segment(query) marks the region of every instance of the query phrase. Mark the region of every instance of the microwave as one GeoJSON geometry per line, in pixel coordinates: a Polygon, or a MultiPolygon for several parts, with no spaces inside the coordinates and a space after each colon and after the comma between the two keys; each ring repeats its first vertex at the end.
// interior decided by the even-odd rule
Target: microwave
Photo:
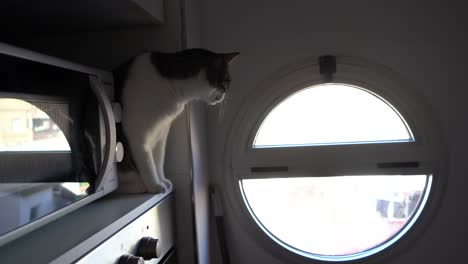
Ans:
{"type": "Polygon", "coordinates": [[[115,120],[112,102],[113,90],[113,79],[111,73],[31,51],[0,43],[0,246],[34,230],[117,189],[118,185],[117,177],[116,156],[121,156],[116,139],[115,120]]]}

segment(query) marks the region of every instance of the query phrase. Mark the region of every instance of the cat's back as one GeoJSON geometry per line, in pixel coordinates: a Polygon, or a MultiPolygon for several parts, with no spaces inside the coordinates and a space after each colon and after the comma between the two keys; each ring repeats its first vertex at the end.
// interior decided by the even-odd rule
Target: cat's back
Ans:
{"type": "Polygon", "coordinates": [[[136,57],[135,57],[128,67],[127,77],[122,88],[122,101],[123,107],[144,107],[148,105],[153,108],[159,105],[164,105],[170,103],[174,100],[174,93],[168,79],[163,77],[155,66],[151,61],[151,53],[144,53],[136,57]]]}
{"type": "Polygon", "coordinates": [[[122,122],[124,130],[127,134],[138,133],[145,133],[157,129],[162,126],[168,126],[172,121],[183,109],[183,105],[178,102],[170,80],[162,76],[151,60],[151,53],[144,53],[134,58],[132,62],[128,64],[126,80],[123,83],[121,100],[122,106],[122,122]]]}

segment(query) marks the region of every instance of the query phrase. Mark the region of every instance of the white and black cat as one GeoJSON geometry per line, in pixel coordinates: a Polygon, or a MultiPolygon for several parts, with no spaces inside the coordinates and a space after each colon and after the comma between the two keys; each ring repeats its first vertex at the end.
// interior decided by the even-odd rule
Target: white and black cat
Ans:
{"type": "Polygon", "coordinates": [[[171,189],[173,184],[164,176],[164,161],[166,142],[172,122],[184,109],[185,104],[193,100],[201,100],[213,105],[222,101],[231,81],[228,68],[230,63],[240,53],[228,53],[220,54],[201,49],[191,49],[175,53],[148,52],[139,55],[115,70],[114,74],[117,100],[119,98],[122,105],[122,121],[121,126],[124,136],[120,135],[126,149],[127,159],[119,167],[119,191],[129,193],[140,193],[144,192],[157,193],[171,189]],[[131,161],[129,162],[128,155],[130,151],[131,161]]]}

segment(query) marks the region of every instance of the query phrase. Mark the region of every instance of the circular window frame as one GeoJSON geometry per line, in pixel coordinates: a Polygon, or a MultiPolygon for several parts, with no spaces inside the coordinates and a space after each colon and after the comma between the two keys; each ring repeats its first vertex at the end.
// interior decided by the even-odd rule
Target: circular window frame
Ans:
{"type": "MultiPolygon", "coordinates": [[[[427,154],[423,159],[429,162],[422,164],[430,169],[431,183],[427,191],[431,193],[417,219],[409,219],[415,223],[396,241],[374,253],[357,258],[351,259],[324,260],[315,258],[310,254],[297,252],[275,241],[258,225],[247,204],[242,190],[241,181],[250,171],[242,169],[233,170],[238,164],[243,162],[259,150],[252,146],[257,133],[263,121],[272,110],[284,100],[298,91],[314,86],[327,83],[320,74],[317,57],[312,57],[294,64],[289,65],[276,71],[258,85],[241,107],[233,122],[225,143],[224,154],[224,176],[221,183],[224,188],[226,201],[231,209],[231,213],[243,229],[262,247],[271,254],[288,263],[327,263],[331,262],[356,263],[379,263],[384,259],[393,258],[409,248],[429,226],[441,203],[447,183],[448,170],[447,165],[446,145],[441,134],[437,119],[423,97],[413,89],[409,89],[411,82],[403,79],[397,73],[386,67],[356,57],[336,56],[337,72],[333,77],[332,83],[339,83],[355,86],[371,93],[387,102],[402,118],[409,129],[414,140],[408,143],[424,150],[427,154]]],[[[309,146],[294,147],[295,151],[308,148],[309,146]]],[[[313,146],[318,152],[323,146],[313,146]]],[[[368,144],[371,148],[382,143],[368,144]]],[[[327,145],[326,148],[332,149],[334,146],[327,145]]]]}

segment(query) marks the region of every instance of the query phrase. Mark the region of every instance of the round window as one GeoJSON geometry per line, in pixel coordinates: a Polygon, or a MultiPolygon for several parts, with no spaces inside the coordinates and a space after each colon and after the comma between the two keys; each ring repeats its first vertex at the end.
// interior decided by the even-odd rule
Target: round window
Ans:
{"type": "MultiPolygon", "coordinates": [[[[293,74],[272,85],[271,93],[266,92],[263,101],[256,98],[257,103],[247,108],[239,122],[243,122],[242,130],[234,130],[231,144],[230,171],[239,184],[237,192],[244,204],[245,213],[266,237],[263,241],[273,241],[289,252],[309,258],[326,261],[347,261],[367,257],[383,250],[401,239],[420,222],[428,200],[434,196],[434,184],[440,185],[438,156],[435,152],[434,134],[426,133],[430,126],[422,111],[408,103],[406,99],[398,100],[384,89],[373,89],[377,82],[358,82],[351,78],[338,78],[332,83],[323,83],[312,78],[293,74]],[[287,81],[292,81],[293,85],[288,86],[287,81]]],[[[437,197],[441,191],[435,191],[437,197]]]]}

